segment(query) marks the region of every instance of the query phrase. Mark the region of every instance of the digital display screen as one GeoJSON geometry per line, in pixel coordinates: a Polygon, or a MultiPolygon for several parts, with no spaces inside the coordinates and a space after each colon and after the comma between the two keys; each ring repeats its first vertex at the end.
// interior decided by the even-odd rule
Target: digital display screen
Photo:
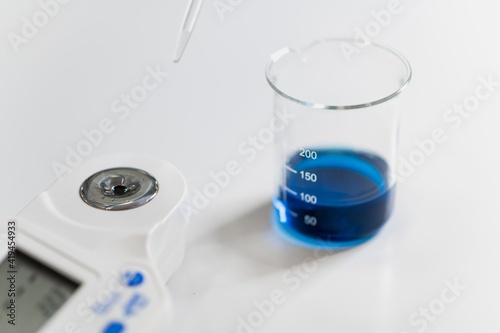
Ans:
{"type": "Polygon", "coordinates": [[[0,332],[36,333],[57,311],[76,290],[80,285],[20,251],[15,251],[15,261],[8,257],[0,264],[0,301],[1,307],[0,332]]]}

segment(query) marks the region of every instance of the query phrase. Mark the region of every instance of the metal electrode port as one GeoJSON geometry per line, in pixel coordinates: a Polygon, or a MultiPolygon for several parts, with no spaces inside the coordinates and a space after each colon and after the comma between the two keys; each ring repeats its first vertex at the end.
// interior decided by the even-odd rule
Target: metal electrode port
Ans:
{"type": "Polygon", "coordinates": [[[133,168],[120,167],[100,171],[91,176],[83,182],[80,188],[80,195],[84,202],[93,207],[105,210],[126,210],[136,208],[144,205],[153,199],[159,191],[159,186],[157,180],[145,171],[133,168]]]}

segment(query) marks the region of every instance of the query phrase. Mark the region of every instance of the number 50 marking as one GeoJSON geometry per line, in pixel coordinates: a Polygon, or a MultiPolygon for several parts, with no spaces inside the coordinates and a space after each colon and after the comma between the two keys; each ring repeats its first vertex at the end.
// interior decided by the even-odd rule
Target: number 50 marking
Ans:
{"type": "Polygon", "coordinates": [[[304,218],[304,224],[312,226],[316,226],[317,224],[317,218],[313,216],[307,215],[305,215],[304,218]]]}

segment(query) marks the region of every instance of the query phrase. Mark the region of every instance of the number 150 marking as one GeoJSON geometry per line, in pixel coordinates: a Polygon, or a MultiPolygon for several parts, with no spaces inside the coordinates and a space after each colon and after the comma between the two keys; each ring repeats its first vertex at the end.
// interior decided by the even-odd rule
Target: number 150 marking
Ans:
{"type": "Polygon", "coordinates": [[[314,182],[318,181],[317,180],[317,175],[315,173],[309,172],[300,171],[301,178],[307,181],[314,182]]]}

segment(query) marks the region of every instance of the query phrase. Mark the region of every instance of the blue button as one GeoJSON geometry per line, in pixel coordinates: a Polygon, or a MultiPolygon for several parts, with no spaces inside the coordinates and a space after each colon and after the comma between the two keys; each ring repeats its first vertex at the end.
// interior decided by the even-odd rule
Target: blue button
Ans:
{"type": "Polygon", "coordinates": [[[121,333],[125,332],[125,327],[122,323],[116,322],[111,322],[111,323],[107,325],[105,329],[104,328],[103,333],[121,333]]]}
{"type": "Polygon", "coordinates": [[[135,272],[127,271],[128,272],[124,272],[122,276],[123,284],[127,286],[132,287],[138,286],[142,284],[144,280],[144,278],[143,274],[139,272],[135,272]]]}
{"type": "Polygon", "coordinates": [[[146,308],[149,302],[147,298],[143,295],[136,293],[131,297],[127,303],[124,308],[124,313],[127,317],[136,315],[137,314],[145,308],[146,308]]]}

